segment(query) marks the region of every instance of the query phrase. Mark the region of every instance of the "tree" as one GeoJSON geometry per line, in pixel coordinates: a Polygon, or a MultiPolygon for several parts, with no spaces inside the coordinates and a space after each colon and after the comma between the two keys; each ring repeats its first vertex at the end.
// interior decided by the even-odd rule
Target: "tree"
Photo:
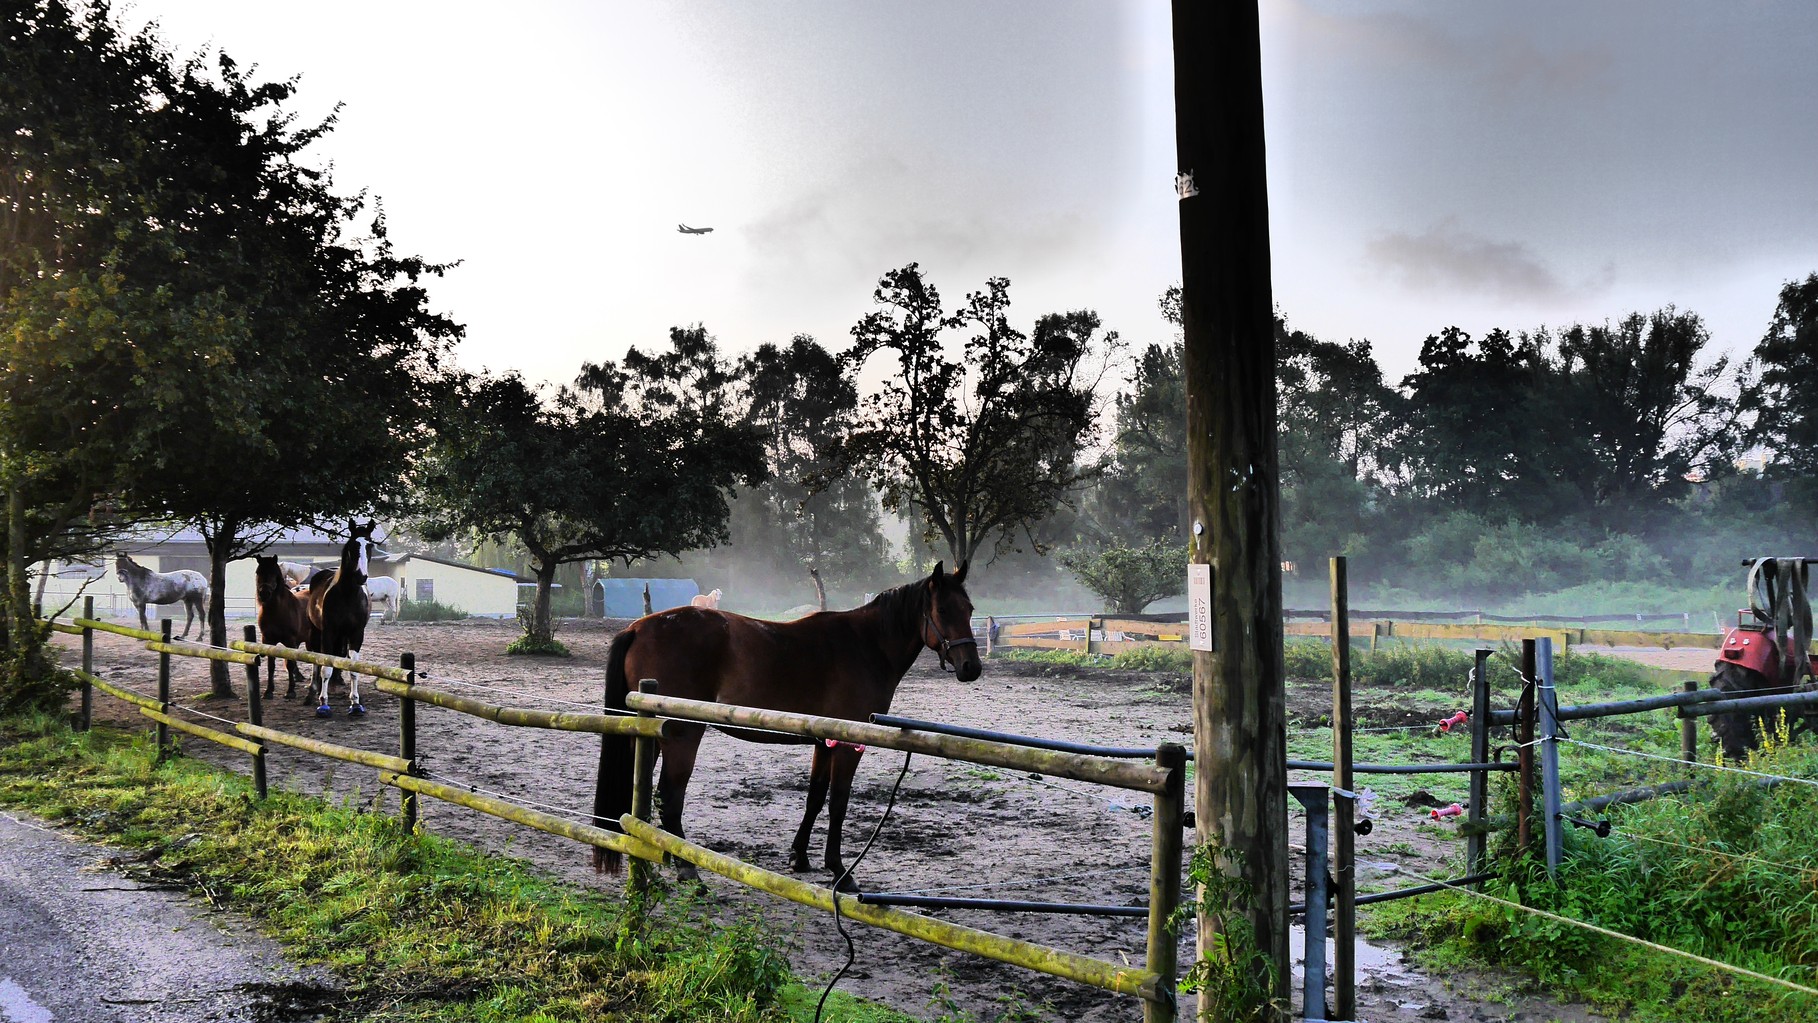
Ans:
{"type": "Polygon", "coordinates": [[[952,314],[945,313],[936,290],[913,264],[883,275],[873,299],[885,309],[867,315],[852,330],[856,344],[845,356],[855,375],[875,354],[894,353],[899,371],[865,402],[848,453],[878,488],[887,509],[921,519],[929,543],[939,538],[955,563],[965,564],[990,541],[993,550],[1014,548],[1019,534],[1035,546],[1033,527],[1096,473],[1079,461],[1080,450],[1093,437],[1099,377],[1088,375],[1116,343],[1116,333],[1101,334],[1097,314],[1087,311],[1044,315],[1028,335],[1008,325],[1008,280],[994,277],[952,314]],[[961,361],[947,358],[942,341],[948,330],[969,329],[961,361]]]}
{"type": "Polygon", "coordinates": [[[1769,469],[1776,478],[1805,481],[1818,479],[1818,272],[1801,281],[1789,281],[1784,285],[1768,328],[1753,350],[1753,361],[1759,372],[1759,380],[1745,389],[1742,407],[1755,416],[1748,440],[1765,447],[1773,454],[1769,469]]]}
{"type": "Polygon", "coordinates": [[[705,382],[718,377],[717,357],[704,331],[672,331],[672,352],[647,356],[634,350],[623,370],[611,363],[587,364],[573,388],[561,388],[547,401],[517,375],[470,378],[434,420],[434,436],[416,479],[417,532],[432,543],[462,534],[515,539],[530,554],[538,589],[527,633],[530,650],[555,649],[550,614],[550,590],[560,565],[591,559],[638,560],[710,546],[726,540],[727,504],[734,486],[763,478],[762,454],[754,431],[725,417],[721,399],[705,382]]]}
{"type": "Polygon", "coordinates": [[[1076,549],[1062,554],[1061,561],[1089,589],[1103,598],[1113,613],[1138,614],[1152,602],[1182,593],[1185,588],[1186,550],[1181,546],[1160,539],[1141,546],[1132,546],[1116,543],[1100,547],[1076,549]]]}
{"type": "Polygon", "coordinates": [[[1594,471],[1591,498],[1615,520],[1626,521],[1636,513],[1655,510],[1687,492],[1689,475],[1709,476],[1711,462],[1733,451],[1734,401],[1720,392],[1729,362],[1722,356],[1700,367],[1698,360],[1710,338],[1700,317],[1668,307],[1650,314],[1631,313],[1613,325],[1573,326],[1558,337],[1559,372],[1569,380],[1572,398],[1560,411],[1574,423],[1574,434],[1590,441],[1586,454],[1594,471]]]}
{"type": "Polygon", "coordinates": [[[737,374],[742,386],[746,421],[763,439],[768,480],[744,492],[734,509],[733,542],[748,552],[765,552],[772,574],[784,577],[807,569],[818,587],[831,579],[836,585],[861,586],[884,575],[889,559],[877,505],[866,482],[841,460],[858,408],[857,390],[839,359],[806,335],[797,335],[786,348],[766,343],[740,361],[737,374]]]}
{"type": "Polygon", "coordinates": [[[1148,345],[1137,360],[1130,389],[1115,397],[1115,430],[1106,475],[1097,489],[1100,526],[1111,535],[1133,541],[1165,536],[1186,536],[1185,392],[1181,344],[1177,343],[1148,345]]]}

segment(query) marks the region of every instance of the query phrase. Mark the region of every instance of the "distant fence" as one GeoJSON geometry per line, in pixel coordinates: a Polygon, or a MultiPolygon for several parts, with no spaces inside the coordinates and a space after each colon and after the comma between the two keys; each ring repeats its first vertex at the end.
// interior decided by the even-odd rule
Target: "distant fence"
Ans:
{"type": "MultiPolygon", "coordinates": [[[[1569,647],[1622,646],[1721,649],[1721,632],[1590,629],[1537,624],[1501,624],[1508,621],[1591,622],[1691,621],[1688,614],[1588,616],[1582,618],[1522,619],[1483,615],[1476,612],[1365,612],[1348,622],[1348,634],[1354,639],[1368,640],[1372,650],[1383,640],[1487,641],[1498,642],[1548,638],[1562,651],[1569,647]],[[1420,615],[1418,621],[1373,617],[1390,614],[1420,615]],[[1476,616],[1481,621],[1443,622],[1438,618],[1476,616]]],[[[987,654],[997,649],[1054,650],[1100,654],[1115,654],[1144,647],[1185,648],[1187,627],[1183,616],[1081,616],[1053,617],[1024,616],[986,617],[982,623],[987,654]]],[[[1284,611],[1283,636],[1330,638],[1329,612],[1284,611]]]]}
{"type": "MultiPolygon", "coordinates": [[[[1185,810],[1186,751],[1169,743],[1148,752],[1151,764],[923,730],[663,697],[647,679],[627,700],[631,713],[582,714],[499,705],[419,685],[414,655],[405,652],[396,668],[257,643],[249,625],[245,638],[224,648],[172,641],[168,618],[157,633],[96,620],[91,598],[82,618],[47,625],[82,640],[80,727],[89,727],[95,690],[122,699],[156,724],[160,751],[168,747],[172,730],[226,746],[251,757],[253,782],[261,799],[267,794],[266,745],[277,744],[376,769],[381,783],[402,791],[401,820],[406,831],[416,828],[419,796],[444,800],[521,825],[633,857],[628,885],[637,890],[649,885],[651,866],[673,856],[784,899],[837,912],[842,916],[928,942],[1142,999],[1146,1023],[1172,1023],[1176,1018],[1177,940],[1168,923],[1179,902],[1185,810]],[[1146,958],[1140,966],[1077,954],[911,912],[791,878],[706,849],[650,824],[657,739],[686,727],[682,721],[726,725],[919,753],[955,761],[1088,782],[1152,794],[1151,890],[1148,906],[1138,908],[1149,924],[1146,958]],[[633,812],[620,819],[623,834],[439,782],[427,776],[418,761],[415,705],[421,702],[511,726],[626,735],[635,738],[633,812]],[[275,657],[371,676],[378,689],[401,699],[398,754],[359,749],[265,727],[256,673],[260,659],[275,657]],[[171,701],[171,657],[203,658],[247,665],[247,720],[236,722],[171,701]],[[98,631],[140,640],[160,658],[156,695],[140,693],[100,678],[94,671],[93,638],[98,631]]],[[[1107,915],[1130,908],[1048,904],[1046,911],[1107,915]]]]}

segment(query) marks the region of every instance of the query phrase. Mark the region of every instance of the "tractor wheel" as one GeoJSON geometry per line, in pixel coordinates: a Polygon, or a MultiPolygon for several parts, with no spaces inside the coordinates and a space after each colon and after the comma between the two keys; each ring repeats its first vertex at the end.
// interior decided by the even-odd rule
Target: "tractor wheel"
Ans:
{"type": "MultiPolygon", "coordinates": [[[[1720,741],[1725,758],[1740,760],[1759,744],[1758,717],[1747,712],[1710,715],[1712,729],[1720,741]]],[[[1718,666],[1708,686],[1732,695],[1740,695],[1765,688],[1768,682],[1760,673],[1740,665],[1726,662],[1718,666]]]]}

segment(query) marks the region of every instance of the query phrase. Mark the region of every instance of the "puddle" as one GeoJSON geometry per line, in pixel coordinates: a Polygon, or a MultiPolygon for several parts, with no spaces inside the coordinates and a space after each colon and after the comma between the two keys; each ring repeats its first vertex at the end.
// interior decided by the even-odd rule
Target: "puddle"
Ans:
{"type": "MultiPolygon", "coordinates": [[[[1401,951],[1376,945],[1359,937],[1355,944],[1354,959],[1357,982],[1360,986],[1368,979],[1373,979],[1378,985],[1411,986],[1420,983],[1420,978],[1405,965],[1401,951]]],[[[1290,929],[1290,954],[1293,965],[1293,985],[1297,991],[1301,983],[1304,954],[1305,931],[1303,927],[1295,926],[1290,929]]],[[[1335,956],[1335,941],[1329,935],[1326,940],[1326,967],[1330,972],[1335,956]]]]}
{"type": "Polygon", "coordinates": [[[53,1023],[52,1013],[32,1000],[26,991],[9,978],[0,977],[0,1018],[11,1023],[53,1023]]]}

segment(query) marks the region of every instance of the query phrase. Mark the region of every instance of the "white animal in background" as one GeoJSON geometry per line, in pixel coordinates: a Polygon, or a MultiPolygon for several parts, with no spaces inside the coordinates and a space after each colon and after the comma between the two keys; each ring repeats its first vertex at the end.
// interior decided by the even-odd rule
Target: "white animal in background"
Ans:
{"type": "Polygon", "coordinates": [[[718,608],[722,592],[719,588],[715,589],[705,594],[699,594],[691,598],[691,606],[712,609],[718,608]]]}
{"type": "Polygon", "coordinates": [[[367,578],[366,591],[372,606],[376,610],[382,608],[381,617],[389,616],[395,619],[401,605],[401,593],[398,579],[377,576],[367,578]]]}
{"type": "Polygon", "coordinates": [[[279,569],[287,583],[293,588],[304,585],[307,583],[314,570],[311,565],[289,562],[279,562],[279,569]]]}

